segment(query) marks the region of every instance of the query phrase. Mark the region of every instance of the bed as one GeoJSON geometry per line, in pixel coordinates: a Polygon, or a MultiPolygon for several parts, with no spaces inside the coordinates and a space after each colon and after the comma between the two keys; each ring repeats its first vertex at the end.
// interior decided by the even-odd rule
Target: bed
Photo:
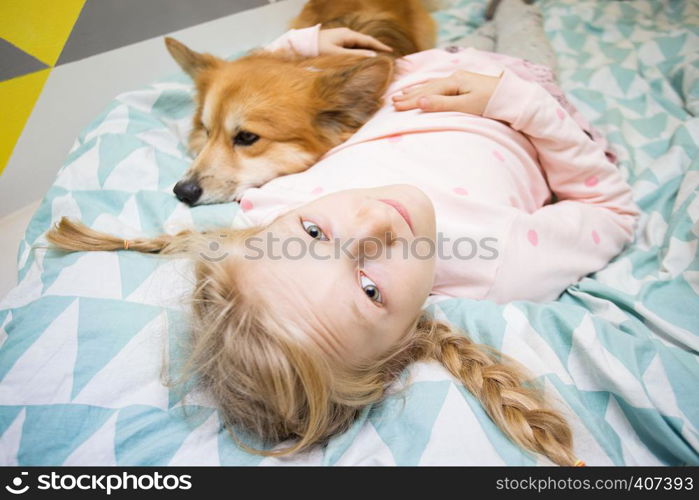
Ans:
{"type": "MultiPolygon", "coordinates": [[[[19,283],[0,303],[0,465],[266,465],[285,464],[340,465],[533,465],[550,463],[513,445],[487,416],[478,402],[435,363],[414,364],[398,385],[402,388],[381,404],[366,409],[353,427],[324,446],[289,458],[268,458],[243,452],[227,434],[210,399],[190,387],[168,389],[161,381],[177,370],[188,329],[188,297],[194,277],[186,260],[123,252],[63,253],[43,248],[45,231],[62,216],[71,216],[96,229],[130,237],[231,225],[239,208],[236,203],[190,208],[176,200],[170,191],[190,162],[185,147],[192,110],[192,84],[184,74],[176,74],[145,88],[120,95],[80,135],[28,227],[18,252],[19,283]]],[[[577,454],[590,465],[699,465],[699,117],[699,3],[692,1],[636,1],[540,0],[546,31],[558,55],[560,83],[569,98],[610,141],[643,213],[634,242],[603,270],[570,287],[555,303],[542,304],[520,301],[501,306],[483,301],[452,299],[430,304],[436,315],[466,329],[476,341],[490,344],[522,362],[566,411],[574,431],[577,454]]],[[[486,0],[456,0],[436,14],[442,47],[462,37],[482,23],[486,0]]]]}

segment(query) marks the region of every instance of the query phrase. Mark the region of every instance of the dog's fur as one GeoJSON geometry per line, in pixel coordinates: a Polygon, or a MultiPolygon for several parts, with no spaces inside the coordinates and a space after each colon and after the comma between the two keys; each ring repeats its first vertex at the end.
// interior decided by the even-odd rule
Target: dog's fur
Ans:
{"type": "MultiPolygon", "coordinates": [[[[261,185],[276,177],[306,170],[326,152],[347,139],[381,107],[381,99],[393,76],[393,58],[383,55],[367,58],[359,56],[333,55],[305,58],[282,51],[273,52],[257,51],[233,62],[195,52],[174,39],[166,38],[166,45],[171,55],[196,83],[196,109],[188,147],[197,157],[175,189],[178,198],[192,205],[240,200],[245,190],[261,185]],[[187,189],[196,191],[195,196],[187,196],[187,189]]],[[[321,22],[325,28],[344,26],[373,36],[395,49],[392,56],[400,56],[434,46],[435,24],[419,0],[310,0],[291,26],[298,27],[311,26],[321,22]]]]}
{"type": "Polygon", "coordinates": [[[397,57],[432,48],[435,42],[436,28],[423,3],[419,1],[399,0],[309,0],[300,14],[292,23],[292,28],[303,28],[322,23],[323,28],[347,27],[353,30],[370,35],[394,49],[394,53],[397,57]]]}

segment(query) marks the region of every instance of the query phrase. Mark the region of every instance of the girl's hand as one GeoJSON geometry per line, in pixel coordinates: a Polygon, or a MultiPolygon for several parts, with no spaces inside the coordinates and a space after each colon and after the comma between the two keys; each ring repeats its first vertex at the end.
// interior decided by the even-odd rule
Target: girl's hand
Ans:
{"type": "Polygon", "coordinates": [[[371,36],[360,33],[347,28],[333,28],[319,31],[319,55],[336,54],[345,54],[369,56],[377,56],[374,50],[392,52],[392,48],[382,43],[371,36]],[[374,49],[372,50],[363,50],[365,49],[374,49]]]}
{"type": "Polygon", "coordinates": [[[485,109],[501,78],[460,70],[446,78],[434,79],[405,89],[402,94],[393,97],[394,108],[398,111],[403,111],[418,108],[425,112],[438,111],[454,111],[481,116],[485,109]]]}

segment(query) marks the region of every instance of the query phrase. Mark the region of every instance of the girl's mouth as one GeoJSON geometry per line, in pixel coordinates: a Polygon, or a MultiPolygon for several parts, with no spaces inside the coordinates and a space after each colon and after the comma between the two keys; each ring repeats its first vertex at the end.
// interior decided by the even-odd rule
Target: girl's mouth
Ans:
{"type": "Polygon", "coordinates": [[[399,202],[395,200],[389,199],[379,199],[378,201],[382,202],[394,208],[401,216],[405,220],[409,227],[413,235],[415,235],[414,229],[410,215],[407,209],[399,202]]]}

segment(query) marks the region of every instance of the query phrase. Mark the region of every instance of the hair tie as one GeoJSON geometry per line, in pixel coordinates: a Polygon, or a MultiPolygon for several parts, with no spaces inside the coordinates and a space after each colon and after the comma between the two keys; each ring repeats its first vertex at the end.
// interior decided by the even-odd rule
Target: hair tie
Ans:
{"type": "Polygon", "coordinates": [[[127,240],[124,240],[124,246],[123,244],[124,250],[129,250],[129,247],[131,242],[127,240]]]}
{"type": "Polygon", "coordinates": [[[581,460],[577,460],[574,464],[575,467],[585,467],[586,465],[586,463],[585,462],[581,460]]]}

